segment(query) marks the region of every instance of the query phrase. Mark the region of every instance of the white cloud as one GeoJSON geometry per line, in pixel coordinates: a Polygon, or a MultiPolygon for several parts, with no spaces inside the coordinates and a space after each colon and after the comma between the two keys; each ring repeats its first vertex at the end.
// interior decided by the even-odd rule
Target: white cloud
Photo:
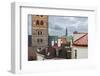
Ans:
{"type": "Polygon", "coordinates": [[[65,35],[65,31],[66,27],[67,27],[69,35],[70,34],[71,34],[75,31],[83,32],[87,32],[88,28],[88,18],[86,17],[71,17],[65,16],[67,17],[59,16],[49,16],[49,28],[50,26],[49,31],[50,36],[51,35],[55,35],[57,31],[59,36],[61,35],[65,35]],[[50,31],[50,29],[54,30],[52,31],[50,31]],[[56,29],[59,28],[62,28],[58,30],[59,29],[56,29]],[[52,27],[53,28],[51,28],[51,27],[52,27]],[[56,28],[55,27],[56,27],[58,27],[56,28]]]}
{"type": "MultiPolygon", "coordinates": [[[[72,34],[74,31],[83,32],[87,32],[88,30],[88,17],[74,17],[70,16],[72,17],[68,16],[64,17],[66,16],[48,16],[48,25],[49,23],[48,27],[49,25],[48,31],[49,29],[49,35],[59,35],[57,36],[65,35],[66,27],[68,30],[68,34],[72,34]]],[[[28,19],[29,24],[28,24],[29,26],[28,29],[29,27],[28,31],[29,29],[28,34],[31,35],[32,33],[32,25],[31,14],[30,16],[29,14],[28,19]]]]}

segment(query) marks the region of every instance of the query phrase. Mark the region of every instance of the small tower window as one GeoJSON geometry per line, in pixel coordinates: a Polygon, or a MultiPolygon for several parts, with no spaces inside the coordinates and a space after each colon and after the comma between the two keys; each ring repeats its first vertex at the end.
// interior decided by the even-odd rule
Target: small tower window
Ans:
{"type": "Polygon", "coordinates": [[[42,21],[39,23],[42,25],[44,25],[44,22],[42,21]]]}
{"type": "Polygon", "coordinates": [[[75,48],[75,59],[77,59],[77,50],[75,48]]]}
{"type": "Polygon", "coordinates": [[[37,39],[37,43],[42,43],[43,41],[43,39],[37,39]]]}
{"type": "Polygon", "coordinates": [[[37,20],[36,23],[36,25],[39,25],[39,20],[37,20]]]}
{"type": "Polygon", "coordinates": [[[38,34],[39,36],[39,31],[38,34]]]}
{"type": "Polygon", "coordinates": [[[42,32],[40,31],[38,31],[38,35],[42,35],[42,32]]]}
{"type": "Polygon", "coordinates": [[[40,35],[42,35],[42,32],[40,30],[40,35]]]}

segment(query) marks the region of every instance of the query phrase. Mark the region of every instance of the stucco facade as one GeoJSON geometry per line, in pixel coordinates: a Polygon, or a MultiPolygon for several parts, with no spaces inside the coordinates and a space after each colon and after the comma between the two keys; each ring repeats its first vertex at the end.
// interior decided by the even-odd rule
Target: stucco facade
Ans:
{"type": "Polygon", "coordinates": [[[87,58],[88,58],[88,47],[80,47],[74,46],[73,48],[72,57],[73,59],[77,58],[75,59],[87,58]],[[77,51],[77,56],[75,58],[75,50],[77,50],[76,53],[77,51]]]}
{"type": "Polygon", "coordinates": [[[88,33],[74,33],[73,40],[73,47],[72,58],[79,59],[84,58],[88,58],[88,33]]]}

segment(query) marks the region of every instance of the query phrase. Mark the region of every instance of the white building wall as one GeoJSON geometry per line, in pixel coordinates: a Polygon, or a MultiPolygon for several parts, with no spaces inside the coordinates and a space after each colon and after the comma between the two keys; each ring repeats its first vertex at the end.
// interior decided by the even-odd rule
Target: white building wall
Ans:
{"type": "Polygon", "coordinates": [[[52,46],[54,46],[54,41],[50,42],[52,43],[52,46]]]}
{"type": "Polygon", "coordinates": [[[72,54],[72,58],[75,58],[75,48],[77,51],[77,59],[86,58],[88,58],[88,48],[86,47],[74,47],[73,50],[72,54]]]}
{"type": "Polygon", "coordinates": [[[62,46],[61,45],[61,39],[58,39],[58,47],[62,46]]]}

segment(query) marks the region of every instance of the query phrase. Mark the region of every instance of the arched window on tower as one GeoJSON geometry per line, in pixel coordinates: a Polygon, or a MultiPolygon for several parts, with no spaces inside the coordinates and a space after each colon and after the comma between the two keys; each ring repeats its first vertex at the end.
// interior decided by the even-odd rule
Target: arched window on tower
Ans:
{"type": "Polygon", "coordinates": [[[44,22],[42,21],[41,20],[40,25],[44,25],[44,22]]]}
{"type": "Polygon", "coordinates": [[[42,32],[40,30],[40,35],[42,35],[42,32]]]}
{"type": "Polygon", "coordinates": [[[43,17],[43,15],[40,16],[43,17]]]}
{"type": "Polygon", "coordinates": [[[39,25],[39,20],[37,20],[36,23],[36,25],[39,25]]]}
{"type": "Polygon", "coordinates": [[[40,31],[38,31],[38,35],[42,35],[42,32],[40,31]]]}
{"type": "Polygon", "coordinates": [[[38,30],[38,34],[39,36],[39,32],[38,30]]]}
{"type": "Polygon", "coordinates": [[[43,43],[43,39],[37,39],[37,43],[43,43]]]}

